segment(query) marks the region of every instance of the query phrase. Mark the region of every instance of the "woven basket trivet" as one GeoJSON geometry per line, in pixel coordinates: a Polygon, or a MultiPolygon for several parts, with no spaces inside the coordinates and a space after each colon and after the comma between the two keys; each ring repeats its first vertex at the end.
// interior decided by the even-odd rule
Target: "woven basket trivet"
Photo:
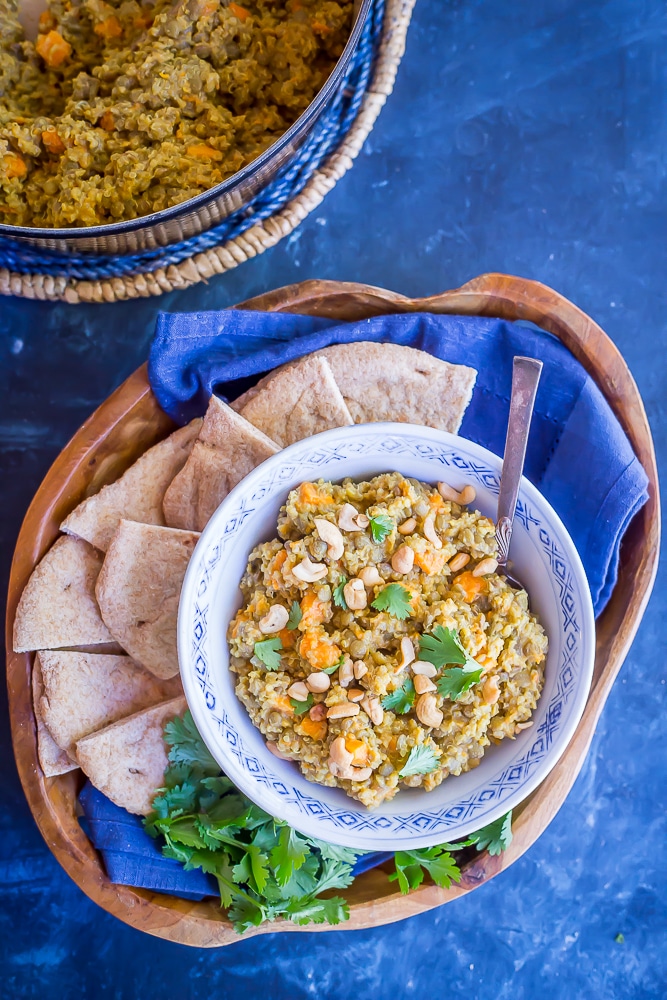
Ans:
{"type": "MultiPolygon", "coordinates": [[[[107,266],[109,274],[91,277],[86,272],[102,271],[105,267],[96,257],[67,259],[67,275],[61,274],[63,257],[59,256],[42,268],[0,269],[0,294],[43,300],[61,300],[69,303],[92,302],[110,302],[160,294],[187,287],[233,268],[273,246],[290,233],[313,211],[352,165],[393,87],[405,46],[406,36],[415,0],[385,0],[380,36],[370,81],[363,79],[363,67],[357,67],[356,92],[347,111],[353,117],[342,139],[331,152],[324,127],[310,140],[312,155],[304,147],[299,156],[321,156],[321,163],[314,171],[306,173],[307,179],[299,188],[299,172],[303,180],[303,162],[291,166],[265,192],[260,192],[253,204],[266,213],[259,221],[248,221],[248,213],[242,213],[237,226],[239,233],[216,244],[216,230],[208,231],[176,248],[168,247],[154,252],[155,260],[143,259],[140,272],[117,274],[117,269],[134,267],[132,259],[117,257],[107,266]],[[284,201],[284,193],[291,182],[298,192],[284,201]]],[[[376,0],[375,17],[382,9],[382,0],[376,0]]],[[[30,247],[22,257],[30,260],[30,247]]]]}

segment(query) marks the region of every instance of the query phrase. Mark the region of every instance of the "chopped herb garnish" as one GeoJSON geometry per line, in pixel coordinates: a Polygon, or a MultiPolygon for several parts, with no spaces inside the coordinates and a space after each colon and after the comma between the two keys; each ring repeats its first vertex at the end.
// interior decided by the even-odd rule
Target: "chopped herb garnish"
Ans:
{"type": "Polygon", "coordinates": [[[405,714],[412,708],[415,698],[414,684],[411,678],[408,678],[404,681],[403,685],[384,697],[382,700],[382,705],[385,709],[390,710],[398,714],[405,714]]]}
{"type": "Polygon", "coordinates": [[[480,681],[484,669],[480,667],[471,670],[458,667],[453,667],[445,670],[441,676],[436,680],[436,686],[439,694],[443,697],[448,698],[453,701],[457,700],[460,696],[480,681]]]}
{"type": "Polygon", "coordinates": [[[344,588],[347,582],[347,577],[341,577],[338,583],[333,590],[333,598],[334,604],[344,610],[348,610],[348,606],[344,594],[344,588]]]}
{"type": "Polygon", "coordinates": [[[342,666],[345,661],[345,654],[341,654],[340,658],[335,664],[331,666],[326,668],[322,668],[322,672],[331,675],[342,666]]]}
{"type": "Polygon", "coordinates": [[[414,775],[425,774],[429,773],[437,769],[439,765],[439,761],[432,746],[423,744],[412,748],[406,762],[399,772],[399,777],[406,777],[414,775]]]}
{"type": "Polygon", "coordinates": [[[313,706],[313,696],[309,692],[307,699],[303,702],[290,698],[290,702],[294,710],[296,715],[301,715],[308,711],[313,706]]]}
{"type": "Polygon", "coordinates": [[[370,518],[370,529],[372,538],[375,543],[382,543],[392,531],[395,525],[395,523],[389,515],[382,513],[370,518]]]}
{"type": "Polygon", "coordinates": [[[272,638],[256,642],[254,645],[254,655],[265,665],[268,670],[278,670],[281,660],[280,651],[283,647],[282,640],[277,636],[272,638]]]}
{"type": "Polygon", "coordinates": [[[432,634],[423,634],[419,640],[419,659],[429,662],[439,669],[448,664],[466,664],[469,658],[466,652],[461,645],[457,634],[452,628],[445,628],[440,625],[435,625],[432,634]]]}
{"type": "Polygon", "coordinates": [[[468,837],[468,843],[475,844],[478,851],[488,850],[490,855],[499,855],[511,845],[512,837],[511,825],[512,821],[512,810],[468,837]]]}
{"type": "Polygon", "coordinates": [[[288,629],[292,630],[296,629],[301,621],[303,616],[301,608],[298,602],[294,601],[291,608],[288,620],[287,627],[288,629]]]}
{"type": "Polygon", "coordinates": [[[387,611],[391,616],[401,620],[406,619],[410,614],[412,610],[410,602],[412,597],[411,593],[402,585],[398,583],[390,583],[380,591],[371,605],[375,609],[379,611],[387,611]]]}

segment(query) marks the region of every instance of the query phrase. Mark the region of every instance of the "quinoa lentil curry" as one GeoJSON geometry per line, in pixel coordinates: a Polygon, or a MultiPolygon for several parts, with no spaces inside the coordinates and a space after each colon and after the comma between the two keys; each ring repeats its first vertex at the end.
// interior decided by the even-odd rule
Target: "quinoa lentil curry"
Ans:
{"type": "Polygon", "coordinates": [[[317,95],[341,54],[352,27],[353,0],[115,0],[52,0],[40,19],[37,43],[25,40],[16,14],[16,0],[0,0],[0,222],[19,226],[82,227],[132,219],[176,205],[222,182],[252,161],[287,130],[317,95]]]}
{"type": "Polygon", "coordinates": [[[547,636],[528,606],[526,591],[515,592],[497,572],[494,523],[470,507],[476,492],[469,486],[460,494],[442,482],[435,488],[393,472],[359,483],[306,482],[290,493],[278,519],[278,537],[253,549],[242,583],[243,604],[228,628],[232,670],[238,675],[235,691],[276,755],[297,761],[308,780],[341,788],[370,808],[378,805],[406,786],[432,790],[446,778],[476,767],[487,747],[528,727],[543,686],[547,636]]]}

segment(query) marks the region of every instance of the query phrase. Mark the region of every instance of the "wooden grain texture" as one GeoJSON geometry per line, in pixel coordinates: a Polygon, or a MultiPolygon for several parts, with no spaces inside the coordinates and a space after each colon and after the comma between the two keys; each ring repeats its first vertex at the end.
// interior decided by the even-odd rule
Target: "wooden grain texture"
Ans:
{"type": "MultiPolygon", "coordinates": [[[[427,884],[403,898],[381,868],[357,878],[347,894],[352,918],[340,930],[367,928],[398,920],[446,903],[476,888],[512,864],[531,846],[557,813],[582,766],[602,708],[641,620],[655,578],[659,546],[659,495],[654,449],[642,401],[632,376],[614,344],[590,318],[560,294],[536,282],[500,274],[483,275],[458,289],[417,301],[386,290],[357,284],[311,281],[283,288],[243,303],[244,308],[305,313],[350,321],[384,313],[423,311],[529,320],[560,338],[593,376],[625,429],[650,479],[650,500],[634,520],[622,546],[619,579],[610,603],[598,620],[594,679],[584,714],[575,736],[555,769],[515,812],[513,844],[500,858],[482,852],[463,868],[461,883],[446,890],[427,884]]],[[[91,416],[50,468],[28,511],[18,539],[11,572],[7,612],[7,672],[13,744],[19,772],[28,802],[45,840],[63,867],[91,899],[130,925],[163,938],[200,947],[216,947],[240,940],[215,902],[193,903],[108,882],[98,855],[78,825],[75,809],[80,777],[79,771],[51,779],[44,778],[38,763],[35,724],[30,695],[31,654],[14,654],[10,649],[16,605],[31,571],[57,536],[59,523],[79,501],[118,477],[143,451],[166,435],[174,426],[156,404],[143,367],[136,372],[91,416]]],[[[248,932],[244,937],[269,932],[331,929],[326,926],[300,928],[285,922],[248,932]]]]}

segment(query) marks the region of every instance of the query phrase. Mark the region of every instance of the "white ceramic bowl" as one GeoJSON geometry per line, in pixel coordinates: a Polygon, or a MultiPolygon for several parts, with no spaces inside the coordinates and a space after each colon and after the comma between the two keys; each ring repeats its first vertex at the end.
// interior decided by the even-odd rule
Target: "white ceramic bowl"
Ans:
{"type": "Polygon", "coordinates": [[[407,788],[381,807],[369,810],[341,791],[306,781],[296,764],[273,757],[234,692],[235,675],[230,672],[226,630],[242,599],[238,585],[253,546],[276,535],[276,517],[290,490],[305,480],[367,479],[379,473],[394,471],[431,483],[443,480],[458,488],[469,482],[477,489],[476,507],[488,516],[495,517],[501,459],[472,442],[438,430],[397,423],[375,423],[331,430],[293,445],[267,460],[240,483],[220,505],[201,536],[188,568],[180,600],[178,634],[180,666],[186,697],[197,727],[220,767],[251,800],[306,835],[363,850],[395,850],[423,847],[457,839],[488,824],[522,801],[549,774],[573,736],[586,702],[594,663],[595,629],[591,597],[580,558],[562,522],[537,489],[524,479],[520,493],[511,552],[516,574],[526,585],[531,604],[550,637],[545,686],[533,718],[535,726],[487,751],[477,769],[448,779],[432,792],[407,788]]]}

